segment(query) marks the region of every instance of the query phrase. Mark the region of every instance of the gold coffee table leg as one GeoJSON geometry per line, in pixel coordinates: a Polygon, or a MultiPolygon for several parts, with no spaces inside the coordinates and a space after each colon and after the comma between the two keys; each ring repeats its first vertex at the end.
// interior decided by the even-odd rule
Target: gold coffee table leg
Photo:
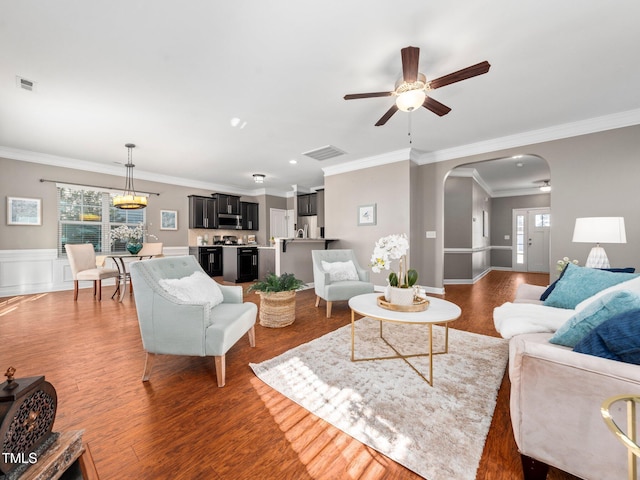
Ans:
{"type": "Polygon", "coordinates": [[[445,331],[445,342],[443,351],[433,352],[433,323],[427,324],[429,330],[428,353],[422,353],[407,355],[402,354],[383,336],[383,321],[379,319],[373,319],[379,321],[379,328],[380,338],[397,354],[392,356],[378,357],[355,358],[355,313],[352,309],[351,314],[351,361],[355,362],[364,361],[396,359],[402,359],[409,366],[426,382],[433,387],[433,356],[448,353],[448,323],[444,323],[445,331]],[[424,357],[429,356],[429,374],[428,378],[412,365],[407,359],[417,357],[424,357]]]}

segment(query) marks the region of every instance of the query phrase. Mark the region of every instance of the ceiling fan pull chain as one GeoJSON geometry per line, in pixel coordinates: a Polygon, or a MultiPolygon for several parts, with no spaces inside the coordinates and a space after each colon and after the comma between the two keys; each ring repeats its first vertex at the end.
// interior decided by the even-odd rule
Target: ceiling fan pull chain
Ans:
{"type": "Polygon", "coordinates": [[[408,119],[408,133],[409,143],[410,147],[412,145],[411,128],[412,124],[411,120],[412,116],[412,112],[409,112],[408,119]]]}

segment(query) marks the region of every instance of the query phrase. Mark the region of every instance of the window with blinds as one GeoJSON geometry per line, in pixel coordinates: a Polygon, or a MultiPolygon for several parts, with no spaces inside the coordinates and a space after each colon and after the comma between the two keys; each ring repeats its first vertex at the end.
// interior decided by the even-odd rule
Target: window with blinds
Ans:
{"type": "Polygon", "coordinates": [[[146,218],[145,210],[123,210],[113,207],[112,197],[117,193],[106,190],[84,187],[63,185],[59,184],[57,189],[58,193],[58,213],[59,217],[58,226],[58,255],[65,255],[64,244],[92,243],[96,252],[125,251],[125,242],[117,241],[112,245],[109,232],[114,228],[123,225],[134,227],[141,224],[145,226],[146,218]]]}

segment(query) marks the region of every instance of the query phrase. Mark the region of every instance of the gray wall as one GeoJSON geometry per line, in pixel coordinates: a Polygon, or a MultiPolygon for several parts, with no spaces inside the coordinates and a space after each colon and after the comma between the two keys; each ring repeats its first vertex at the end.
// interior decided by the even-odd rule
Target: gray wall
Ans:
{"type": "Polygon", "coordinates": [[[604,245],[612,265],[637,266],[640,255],[640,210],[633,199],[640,176],[640,125],[628,127],[542,143],[507,149],[420,166],[420,175],[423,187],[421,204],[425,206],[423,220],[425,224],[433,223],[440,234],[436,239],[421,239],[421,245],[412,245],[412,248],[423,248],[424,256],[420,265],[413,265],[429,277],[424,284],[438,287],[443,285],[443,249],[444,209],[442,203],[444,196],[444,180],[450,170],[460,165],[485,160],[522,154],[535,154],[547,160],[550,166],[553,189],[551,193],[551,209],[554,215],[551,230],[550,267],[560,258],[567,256],[585,261],[591,246],[586,244],[575,244],[571,241],[575,218],[586,216],[625,216],[628,243],[620,245],[604,245]]]}
{"type": "Polygon", "coordinates": [[[444,248],[472,248],[473,244],[473,233],[471,220],[473,216],[473,189],[472,185],[473,181],[471,178],[453,177],[448,177],[445,183],[444,193],[445,197],[444,204],[444,214],[445,218],[444,229],[444,248]]]}
{"type": "MultiPolygon", "coordinates": [[[[353,249],[361,266],[366,268],[369,264],[375,243],[381,237],[392,234],[411,234],[410,220],[413,208],[420,208],[419,204],[412,204],[411,200],[410,175],[411,163],[409,159],[391,164],[368,168],[353,172],[325,177],[325,238],[338,238],[341,241],[331,244],[331,248],[344,248],[353,249]],[[372,226],[358,226],[358,206],[375,203],[377,207],[377,223],[372,226]]],[[[371,272],[371,278],[374,284],[384,285],[389,272],[377,274],[371,272]]],[[[413,257],[414,245],[410,245],[408,264],[413,267],[417,260],[413,257]]],[[[397,268],[397,263],[392,266],[397,268]]]]}
{"type": "Polygon", "coordinates": [[[491,223],[491,204],[489,195],[474,179],[461,177],[448,177],[445,182],[444,191],[444,279],[467,280],[471,281],[485,273],[490,267],[490,237],[484,235],[484,213],[486,212],[491,223]]]}
{"type": "MultiPolygon", "coordinates": [[[[7,225],[6,216],[6,207],[0,208],[0,250],[27,249],[57,249],[58,214],[57,209],[57,192],[55,183],[40,182],[40,179],[105,187],[120,191],[124,186],[124,177],[0,158],[0,193],[5,203],[7,195],[42,199],[42,226],[23,226],[7,225]]],[[[148,233],[153,234],[167,247],[188,245],[190,237],[188,228],[189,220],[188,195],[210,195],[212,191],[135,179],[136,191],[160,193],[159,197],[151,194],[146,211],[148,233]],[[160,230],[160,210],[176,210],[178,214],[178,231],[160,230]]],[[[264,243],[268,240],[266,236],[269,216],[264,214],[262,208],[267,199],[270,205],[285,205],[287,199],[262,195],[256,197],[243,195],[242,200],[260,202],[260,229],[257,233],[259,242],[264,243]]],[[[209,235],[222,235],[226,231],[209,230],[209,235]]],[[[239,234],[238,230],[225,233],[239,234]]]]}

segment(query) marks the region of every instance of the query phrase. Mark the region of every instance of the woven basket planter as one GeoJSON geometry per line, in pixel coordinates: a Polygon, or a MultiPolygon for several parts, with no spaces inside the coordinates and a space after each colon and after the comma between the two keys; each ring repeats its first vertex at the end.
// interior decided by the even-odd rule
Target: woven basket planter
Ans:
{"type": "Polygon", "coordinates": [[[256,292],[261,296],[259,313],[260,325],[272,328],[281,328],[292,324],[295,319],[295,310],[296,302],[295,291],[285,291],[281,292],[256,292]]]}

